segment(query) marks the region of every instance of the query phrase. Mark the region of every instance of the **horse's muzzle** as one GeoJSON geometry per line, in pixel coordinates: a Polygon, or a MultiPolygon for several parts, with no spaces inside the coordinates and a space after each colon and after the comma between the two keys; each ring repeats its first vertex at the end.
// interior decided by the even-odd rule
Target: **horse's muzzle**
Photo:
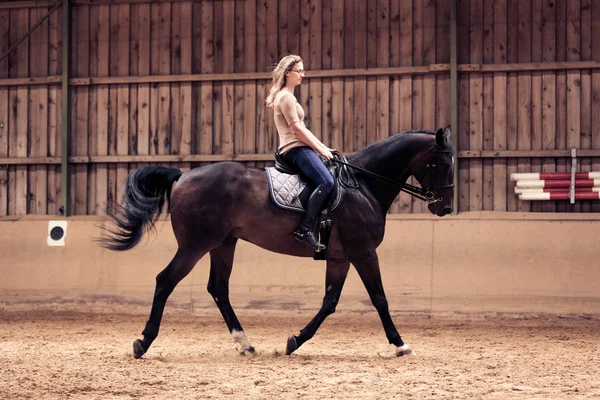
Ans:
{"type": "Polygon", "coordinates": [[[437,214],[439,217],[444,216],[452,213],[453,209],[452,207],[448,206],[442,208],[441,212],[438,211],[437,214]]]}
{"type": "Polygon", "coordinates": [[[429,203],[428,207],[431,213],[440,217],[442,217],[449,214],[453,212],[453,207],[450,205],[441,206],[443,205],[438,201],[439,202],[429,203]]]}

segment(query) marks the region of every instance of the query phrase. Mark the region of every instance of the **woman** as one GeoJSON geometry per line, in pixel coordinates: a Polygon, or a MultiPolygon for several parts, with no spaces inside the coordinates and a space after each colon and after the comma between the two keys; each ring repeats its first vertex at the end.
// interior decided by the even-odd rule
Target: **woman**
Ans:
{"type": "Polygon", "coordinates": [[[278,151],[285,160],[296,165],[306,178],[310,179],[316,186],[308,201],[302,222],[294,234],[296,239],[306,244],[317,251],[325,249],[325,245],[319,244],[314,231],[318,213],[334,186],[333,178],[319,156],[329,159],[333,157],[332,150],[323,144],[304,124],[304,111],[294,95],[294,88],[301,84],[305,72],[302,59],[294,54],[283,57],[272,73],[273,84],[266,102],[268,108],[273,109],[275,122],[279,137],[279,146],[278,151]]]}

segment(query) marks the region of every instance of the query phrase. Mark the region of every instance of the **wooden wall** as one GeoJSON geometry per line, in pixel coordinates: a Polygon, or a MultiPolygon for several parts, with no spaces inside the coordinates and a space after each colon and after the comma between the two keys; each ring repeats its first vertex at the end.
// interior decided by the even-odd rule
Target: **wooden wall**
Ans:
{"type": "MultiPolygon", "coordinates": [[[[257,1],[253,0],[190,1],[74,0],[72,15],[72,98],[71,183],[72,211],[76,214],[100,214],[106,201],[119,199],[127,172],[147,163],[160,163],[186,169],[221,160],[233,159],[259,166],[268,165],[277,144],[274,124],[263,103],[269,88],[268,73],[281,56],[290,53],[302,55],[309,73],[296,94],[307,111],[307,126],[329,146],[351,153],[390,135],[408,129],[435,129],[450,123],[450,1],[402,0],[257,1]]],[[[507,177],[514,171],[567,171],[571,159],[547,157],[553,151],[572,148],[600,150],[600,4],[591,0],[458,0],[459,125],[452,130],[459,138],[459,210],[558,211],[596,211],[595,202],[581,202],[573,207],[560,202],[530,203],[519,202],[507,177]]],[[[0,215],[56,214],[60,205],[61,69],[61,12],[60,8],[0,64],[0,215]]],[[[54,2],[0,2],[0,56],[46,13],[54,2]]],[[[393,213],[425,213],[424,205],[402,194],[391,209],[393,213]]],[[[580,170],[598,169],[599,157],[584,159],[580,170]]]]}

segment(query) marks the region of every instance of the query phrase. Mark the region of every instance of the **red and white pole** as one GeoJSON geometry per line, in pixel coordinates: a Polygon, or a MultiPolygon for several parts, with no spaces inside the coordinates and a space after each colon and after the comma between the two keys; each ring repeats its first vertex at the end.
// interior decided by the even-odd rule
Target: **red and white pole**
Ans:
{"type": "MultiPolygon", "coordinates": [[[[512,173],[510,177],[510,181],[531,180],[571,180],[571,173],[556,173],[512,173]]],[[[600,172],[576,172],[575,175],[575,179],[600,179],[600,172]]]]}
{"type": "MultiPolygon", "coordinates": [[[[521,188],[557,188],[570,187],[571,184],[571,180],[518,180],[516,183],[516,187],[521,188]]],[[[575,188],[586,187],[600,187],[600,179],[576,179],[575,182],[575,188]]]]}
{"type": "MultiPolygon", "coordinates": [[[[519,199],[524,200],[569,200],[569,192],[555,193],[546,192],[538,193],[523,193],[519,195],[519,199]]],[[[596,200],[600,199],[600,192],[575,192],[575,200],[596,200]]]]}

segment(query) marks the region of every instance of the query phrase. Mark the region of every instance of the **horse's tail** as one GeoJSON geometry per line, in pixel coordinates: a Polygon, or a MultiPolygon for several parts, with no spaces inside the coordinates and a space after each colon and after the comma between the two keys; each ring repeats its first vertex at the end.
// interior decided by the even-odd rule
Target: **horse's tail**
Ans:
{"type": "Polygon", "coordinates": [[[147,166],[136,170],[128,176],[125,185],[125,191],[122,205],[113,203],[108,206],[106,212],[112,219],[115,226],[102,228],[106,234],[98,240],[101,246],[111,250],[120,251],[129,250],[137,245],[145,232],[155,228],[154,224],[161,214],[166,198],[170,207],[170,196],[173,183],[184,173],[178,169],[158,166],[147,166]]]}

